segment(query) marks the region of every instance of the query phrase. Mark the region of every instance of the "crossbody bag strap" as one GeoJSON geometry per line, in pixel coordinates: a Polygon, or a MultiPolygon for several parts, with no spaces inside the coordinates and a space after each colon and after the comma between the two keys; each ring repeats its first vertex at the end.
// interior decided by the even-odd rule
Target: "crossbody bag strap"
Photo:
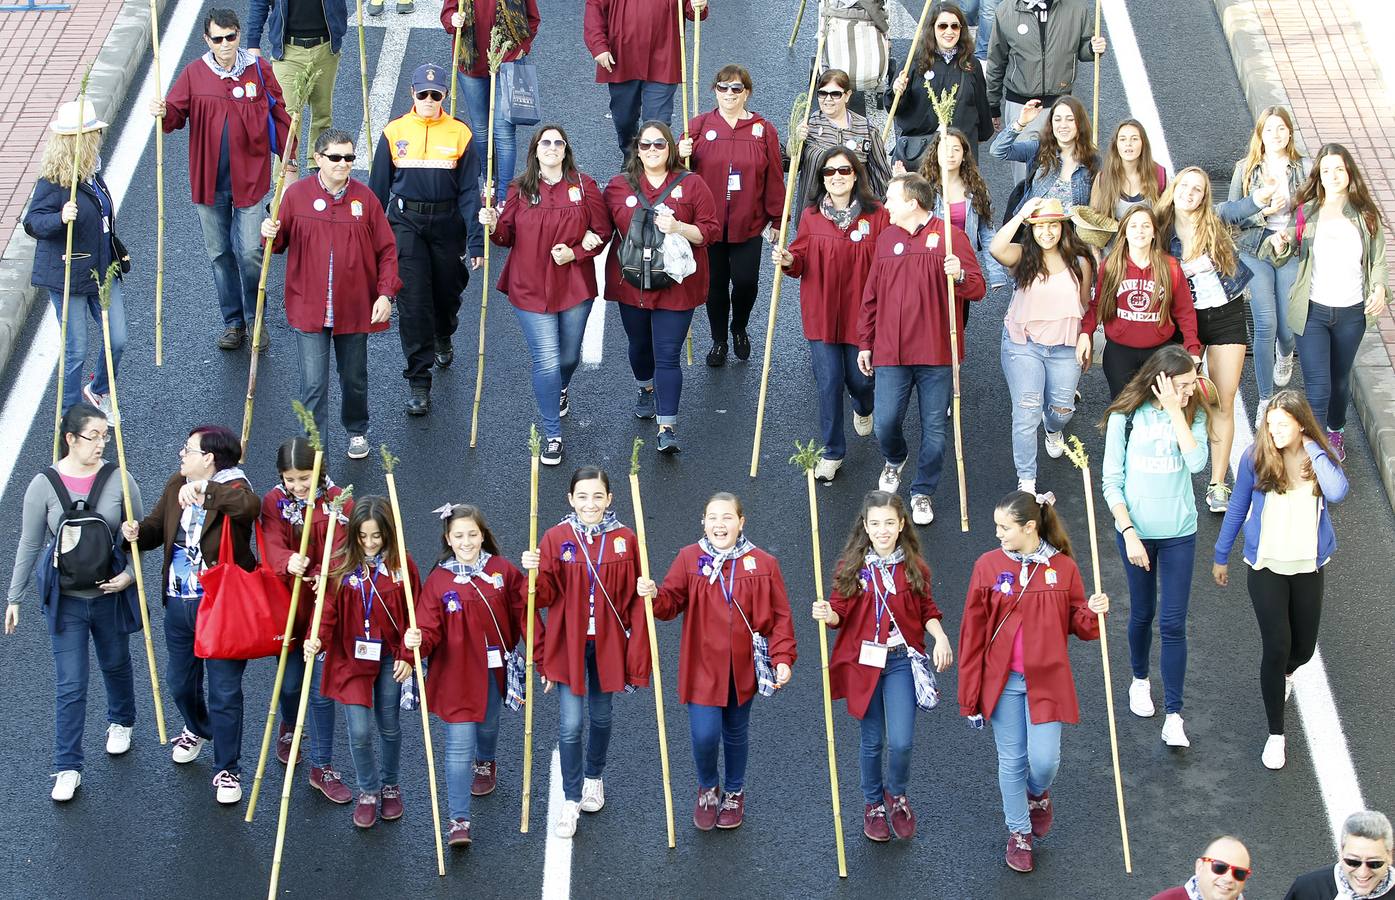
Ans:
{"type": "Polygon", "coordinates": [[[472,577],[469,582],[481,599],[490,615],[494,623],[499,640],[501,649],[507,651],[512,650],[507,645],[497,618],[484,594],[475,583],[472,577]]]}

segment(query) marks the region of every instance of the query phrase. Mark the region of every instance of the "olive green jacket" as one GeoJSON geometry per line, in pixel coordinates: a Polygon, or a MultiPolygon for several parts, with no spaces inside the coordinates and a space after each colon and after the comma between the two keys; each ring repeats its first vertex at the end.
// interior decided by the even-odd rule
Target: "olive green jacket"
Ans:
{"type": "MultiPolygon", "coordinates": [[[[1318,206],[1315,200],[1305,205],[1301,213],[1304,220],[1304,228],[1300,243],[1297,234],[1297,214],[1294,223],[1287,229],[1288,249],[1284,254],[1271,254],[1267,244],[1260,256],[1272,258],[1277,266],[1296,254],[1298,261],[1298,268],[1294,284],[1288,298],[1286,314],[1288,323],[1294,334],[1302,334],[1306,324],[1311,294],[1313,271],[1313,250],[1318,224],[1318,206]]],[[[1365,221],[1348,202],[1343,209],[1344,216],[1356,226],[1362,240],[1363,298],[1368,298],[1377,285],[1385,285],[1387,302],[1391,296],[1390,292],[1384,230],[1379,224],[1373,234],[1367,227],[1365,221]]],[[[1368,316],[1367,327],[1375,325],[1375,317],[1368,316]]]]}

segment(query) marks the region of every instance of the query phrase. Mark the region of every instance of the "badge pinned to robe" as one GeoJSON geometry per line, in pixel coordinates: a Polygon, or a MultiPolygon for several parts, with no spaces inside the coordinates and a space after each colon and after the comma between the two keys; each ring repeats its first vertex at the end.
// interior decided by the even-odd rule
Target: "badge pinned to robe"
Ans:
{"type": "Polygon", "coordinates": [[[362,217],[363,213],[363,205],[361,201],[357,200],[353,200],[350,205],[351,215],[355,217],[362,217]]]}
{"type": "Polygon", "coordinates": [[[569,200],[574,203],[580,203],[582,196],[582,192],[578,186],[574,185],[570,187],[568,192],[569,200]]]}
{"type": "Polygon", "coordinates": [[[757,567],[756,559],[750,555],[746,555],[742,560],[744,570],[748,572],[755,572],[757,567]]]}
{"type": "Polygon", "coordinates": [[[626,553],[627,543],[624,537],[618,537],[613,542],[614,551],[617,555],[626,553]]]}
{"type": "Polygon", "coordinates": [[[1045,571],[1045,583],[1049,586],[1058,584],[1058,576],[1057,571],[1053,568],[1047,568],[1045,571]]]}
{"type": "Polygon", "coordinates": [[[233,97],[237,99],[242,99],[244,95],[244,89],[240,86],[235,86],[231,92],[233,97]]]}
{"type": "Polygon", "coordinates": [[[682,199],[683,195],[681,185],[679,185],[674,187],[671,193],[671,196],[676,199],[682,199]]]}
{"type": "Polygon", "coordinates": [[[897,242],[893,248],[893,253],[898,256],[903,254],[905,250],[905,245],[901,242],[897,242]]]}
{"type": "Polygon", "coordinates": [[[927,236],[925,244],[926,248],[930,250],[935,250],[939,244],[941,235],[938,232],[932,231],[927,236]]]}
{"type": "Polygon", "coordinates": [[[753,137],[758,138],[762,138],[764,133],[764,127],[762,123],[755,123],[752,127],[751,132],[753,137]]]}
{"type": "Polygon", "coordinates": [[[565,562],[569,563],[573,562],[575,558],[576,546],[572,541],[564,541],[561,547],[561,559],[565,562]]]}
{"type": "Polygon", "coordinates": [[[445,609],[447,613],[459,613],[463,607],[458,593],[454,590],[445,592],[442,598],[445,609]]]}
{"type": "Polygon", "coordinates": [[[244,86],[245,94],[248,99],[256,99],[257,95],[257,84],[254,82],[249,82],[244,86]]]}

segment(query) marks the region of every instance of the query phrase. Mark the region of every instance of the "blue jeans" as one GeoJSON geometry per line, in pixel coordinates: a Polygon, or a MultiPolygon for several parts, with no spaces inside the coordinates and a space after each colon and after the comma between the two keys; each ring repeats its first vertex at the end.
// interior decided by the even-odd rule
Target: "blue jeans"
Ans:
{"type": "Polygon", "coordinates": [[[532,385],[546,438],[561,437],[561,423],[559,415],[560,391],[567,387],[580,361],[582,340],[593,301],[589,299],[560,313],[537,313],[514,308],[532,357],[532,385]]]}
{"type": "Polygon", "coordinates": [[[585,666],[587,681],[586,694],[576,694],[565,684],[558,684],[560,707],[559,736],[559,751],[565,800],[579,802],[583,785],[583,770],[585,778],[601,778],[604,769],[611,734],[613,694],[601,691],[595,655],[595,643],[587,641],[585,655],[585,666]],[[583,705],[589,713],[589,731],[583,765],[582,726],[583,705]]]}
{"type": "MultiPolygon", "coordinates": [[[[309,758],[311,766],[321,768],[332,762],[335,726],[335,702],[323,696],[320,690],[325,657],[322,651],[317,657],[311,675],[307,722],[307,735],[309,739],[309,758]]],[[[305,668],[304,658],[297,645],[288,655],[279,703],[283,723],[292,728],[298,715],[298,706],[305,668]]]]}
{"type": "Polygon", "coordinates": [[[874,430],[885,460],[894,465],[903,463],[909,455],[903,432],[903,423],[912,387],[916,388],[922,435],[911,493],[932,496],[940,480],[945,442],[946,414],[952,394],[952,370],[950,366],[915,365],[911,366],[880,366],[875,369],[874,430]]]}
{"type": "Polygon", "coordinates": [[[693,317],[693,310],[680,311],[642,308],[618,303],[622,324],[628,338],[628,353],[632,371],[640,387],[654,387],[658,425],[676,425],[683,378],[680,363],[680,354],[693,317]]]}
{"type": "Polygon", "coordinates": [[[329,359],[332,345],[341,389],[341,422],[349,437],[366,435],[369,422],[367,356],[367,333],[333,334],[328,328],[317,332],[303,332],[296,329],[297,361],[299,370],[301,400],[312,413],[321,436],[327,435],[329,359]]]}
{"type": "Polygon", "coordinates": [[[165,605],[165,631],[167,650],[166,678],[174,701],[189,731],[201,738],[213,741],[215,768],[239,775],[243,719],[242,677],[247,662],[242,660],[200,659],[193,654],[196,615],[201,600],[187,600],[171,597],[165,605]],[[206,673],[208,685],[206,698],[203,684],[206,673]]]}
{"type": "Polygon", "coordinates": [[[487,692],[487,706],[483,722],[444,723],[446,736],[445,753],[445,767],[449,818],[469,821],[472,797],[471,787],[474,775],[473,765],[475,761],[493,761],[499,728],[500,696],[492,684],[487,692]]]}
{"type": "Polygon", "coordinates": [[[749,753],[749,723],[754,696],[743,703],[737,703],[734,680],[729,690],[729,699],[725,706],[709,706],[693,703],[688,704],[692,744],[699,789],[719,788],[734,793],[743,791],[749,753]],[[723,752],[726,768],[725,784],[720,780],[718,770],[718,750],[723,752]]]}
{"type": "Polygon", "coordinates": [[[360,793],[378,793],[384,785],[398,785],[401,738],[399,715],[400,687],[393,677],[394,660],[389,654],[383,653],[378,674],[373,684],[373,707],[343,703],[352,759],[355,767],[357,784],[360,793]],[[377,724],[382,761],[381,770],[373,749],[372,730],[374,718],[377,724]]]}
{"type": "MultiPolygon", "coordinates": [[[[487,164],[486,149],[488,141],[489,95],[490,77],[473,77],[457,72],[457,85],[463,101],[480,163],[480,190],[483,191],[483,181],[487,164]]],[[[493,138],[495,165],[494,180],[498,202],[502,203],[507,193],[507,186],[513,177],[517,150],[515,125],[504,116],[503,104],[495,97],[493,138]]]]}
{"type": "Polygon", "coordinates": [[[636,80],[608,84],[610,100],[609,106],[622,155],[628,154],[642,122],[653,120],[661,121],[668,125],[671,121],[678,85],[636,80]]]}
{"type": "Polygon", "coordinates": [[[811,361],[818,397],[819,418],[825,459],[838,460],[845,458],[847,446],[843,423],[844,391],[850,396],[854,413],[865,416],[872,414],[874,403],[874,386],[873,379],[863,375],[857,366],[858,347],[854,344],[838,344],[810,340],[811,361]]]}
{"type": "Polygon", "coordinates": [[[1195,534],[1166,539],[1143,539],[1142,543],[1149,556],[1151,568],[1147,571],[1129,562],[1123,536],[1116,533],[1116,541],[1124,566],[1130,597],[1130,613],[1128,632],[1133,677],[1148,678],[1153,619],[1158,617],[1161,642],[1160,666],[1164,687],[1166,713],[1180,713],[1183,705],[1183,689],[1187,659],[1186,626],[1195,551],[1195,534]]]}
{"type": "Polygon", "coordinates": [[[1061,432],[1073,417],[1075,392],[1082,371],[1075,357],[1075,347],[1066,345],[1043,345],[1030,340],[1023,344],[1014,343],[1005,329],[1001,339],[1000,353],[1001,363],[1012,401],[1012,451],[1018,479],[1035,481],[1037,472],[1037,430],[1042,424],[1048,432],[1061,432]]]}
{"type": "Polygon", "coordinates": [[[996,17],[996,7],[998,0],[960,0],[959,4],[966,20],[971,26],[976,25],[978,29],[974,52],[980,61],[986,62],[990,38],[996,17]]]}
{"type": "MultiPolygon", "coordinates": [[[[82,400],[82,377],[88,350],[88,326],[80,311],[85,308],[95,323],[97,335],[101,335],[101,309],[98,294],[74,295],[69,296],[69,315],[66,333],[63,407],[65,411],[82,400]]],[[[120,278],[112,281],[109,316],[113,370],[119,371],[122,355],[127,344],[127,326],[120,278]]],[[[101,343],[93,369],[92,391],[99,396],[110,393],[105,356],[105,344],[101,343]]],[[[62,326],[62,292],[49,290],[49,297],[62,326]]]]}
{"type": "Polygon", "coordinates": [[[873,692],[861,724],[860,756],[861,786],[866,804],[884,803],[884,793],[899,796],[906,794],[910,769],[916,707],[915,692],[909,657],[904,652],[888,656],[886,666],[873,692]],[[882,757],[884,746],[887,751],[888,761],[885,780],[882,769],[882,757]]]}
{"type": "Polygon", "coordinates": [[[1302,367],[1305,392],[1317,422],[1331,431],[1342,431],[1345,426],[1347,408],[1351,398],[1351,374],[1355,358],[1366,329],[1366,321],[1363,306],[1331,307],[1313,301],[1309,306],[1304,332],[1297,336],[1297,351],[1302,367]]]}
{"type": "Polygon", "coordinates": [[[1050,788],[1059,768],[1062,724],[1058,722],[1032,723],[1026,681],[1022,674],[1012,671],[990,718],[998,757],[998,775],[1006,825],[1010,831],[1018,833],[1030,832],[1031,828],[1027,799],[1028,793],[1038,797],[1050,788]]]}
{"type": "MultiPolygon", "coordinates": [[[[1255,375],[1261,404],[1274,393],[1273,376],[1276,352],[1286,355],[1293,353],[1295,348],[1295,337],[1288,325],[1286,316],[1287,302],[1297,274],[1296,256],[1277,268],[1273,264],[1241,251],[1240,258],[1254,275],[1248,285],[1250,292],[1250,308],[1253,321],[1253,346],[1255,375]]],[[[1273,232],[1265,231],[1265,240],[1273,232]]]]}
{"type": "Polygon", "coordinates": [[[112,594],[91,599],[60,596],[56,633],[50,635],[55,669],[55,734],[54,771],[83,770],[82,741],[85,723],[89,680],[89,637],[101,670],[107,696],[107,717],[109,722],[128,727],[134,726],[136,714],[132,665],[129,648],[129,635],[119,629],[116,613],[118,598],[112,594]]]}
{"type": "Polygon", "coordinates": [[[219,192],[215,196],[213,205],[195,204],[205,243],[205,248],[213,269],[214,281],[225,326],[252,328],[254,322],[263,247],[260,226],[265,213],[261,202],[240,208],[234,207],[230,193],[219,192]]]}

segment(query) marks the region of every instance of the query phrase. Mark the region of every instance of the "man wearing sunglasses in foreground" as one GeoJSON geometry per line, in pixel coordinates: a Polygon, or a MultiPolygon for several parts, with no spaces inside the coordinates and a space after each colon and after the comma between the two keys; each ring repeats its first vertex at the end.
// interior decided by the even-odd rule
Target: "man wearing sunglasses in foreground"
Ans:
{"type": "Polygon", "coordinates": [[[1369,809],[1349,815],[1343,824],[1337,863],[1296,878],[1283,900],[1373,900],[1377,898],[1395,899],[1395,875],[1392,871],[1392,824],[1384,814],[1369,809]]]}
{"type": "Polygon", "coordinates": [[[1237,838],[1228,835],[1216,838],[1209,843],[1195,862],[1195,875],[1182,886],[1171,888],[1154,896],[1151,900],[1243,900],[1243,888],[1253,871],[1248,850],[1237,838]]]}

